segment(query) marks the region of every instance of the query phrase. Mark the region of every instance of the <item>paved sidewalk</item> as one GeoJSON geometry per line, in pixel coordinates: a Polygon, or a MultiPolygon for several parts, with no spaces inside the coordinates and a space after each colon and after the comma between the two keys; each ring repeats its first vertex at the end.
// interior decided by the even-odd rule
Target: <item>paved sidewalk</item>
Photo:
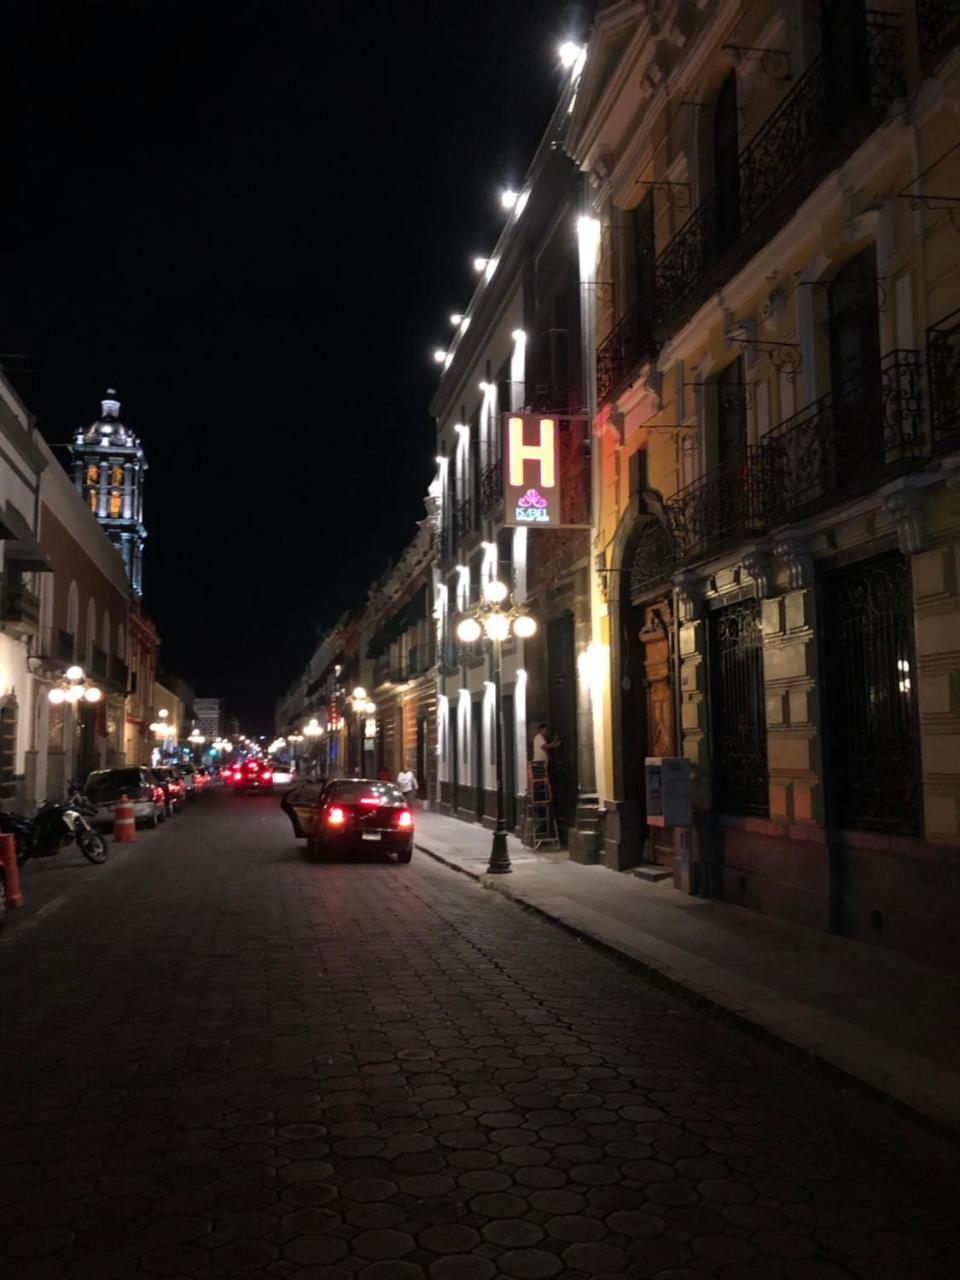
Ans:
{"type": "Polygon", "coordinates": [[[960,977],[879,948],[778,921],[724,902],[704,900],[678,892],[667,882],[651,883],[604,868],[571,863],[563,853],[536,854],[509,836],[512,875],[486,876],[491,837],[489,830],[426,811],[417,816],[416,847],[547,917],[629,958],[672,984],[820,1060],[941,1125],[960,1132],[960,977]]]}

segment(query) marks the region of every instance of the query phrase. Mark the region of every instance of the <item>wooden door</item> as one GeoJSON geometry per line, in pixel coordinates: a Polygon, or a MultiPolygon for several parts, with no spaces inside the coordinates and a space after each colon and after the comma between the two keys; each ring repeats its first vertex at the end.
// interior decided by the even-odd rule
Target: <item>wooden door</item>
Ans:
{"type": "MultiPolygon", "coordinates": [[[[676,741],[672,664],[673,626],[669,599],[663,599],[642,608],[643,624],[639,634],[643,655],[645,701],[646,755],[655,757],[676,755],[676,741]]],[[[674,854],[670,829],[650,827],[650,860],[662,865],[672,865],[674,854]]]]}

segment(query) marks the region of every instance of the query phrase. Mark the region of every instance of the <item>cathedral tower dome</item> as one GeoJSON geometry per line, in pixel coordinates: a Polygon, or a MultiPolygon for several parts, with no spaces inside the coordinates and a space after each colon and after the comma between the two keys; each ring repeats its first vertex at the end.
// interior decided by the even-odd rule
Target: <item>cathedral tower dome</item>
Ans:
{"type": "Polygon", "coordinates": [[[143,485],[147,462],[139,438],[120,419],[120,402],[114,389],[110,387],[101,403],[101,416],[86,428],[76,428],[71,449],[74,461],[74,476],[77,487],[123,558],[131,585],[138,598],[142,592],[142,552],[147,533],[143,521],[143,485]]]}

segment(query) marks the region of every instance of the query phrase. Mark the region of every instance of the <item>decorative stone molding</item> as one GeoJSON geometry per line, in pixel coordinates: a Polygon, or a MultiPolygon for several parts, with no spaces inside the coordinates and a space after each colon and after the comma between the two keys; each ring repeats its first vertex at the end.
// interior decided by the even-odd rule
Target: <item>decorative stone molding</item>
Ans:
{"type": "Polygon", "coordinates": [[[743,569],[756,583],[758,595],[762,597],[769,595],[770,588],[771,558],[769,548],[761,543],[745,551],[742,560],[743,569]]]}
{"type": "Polygon", "coordinates": [[[798,531],[790,530],[779,535],[773,547],[774,555],[784,562],[787,571],[789,590],[795,590],[810,587],[813,582],[813,562],[806,541],[798,531]]]}
{"type": "Polygon", "coordinates": [[[677,596],[678,613],[682,622],[696,621],[702,617],[703,611],[704,585],[702,580],[689,572],[681,572],[673,576],[673,583],[677,596]]]}
{"type": "Polygon", "coordinates": [[[883,506],[891,517],[896,528],[901,553],[905,555],[915,554],[926,548],[926,492],[932,478],[927,475],[902,477],[881,488],[879,493],[883,506]]]}

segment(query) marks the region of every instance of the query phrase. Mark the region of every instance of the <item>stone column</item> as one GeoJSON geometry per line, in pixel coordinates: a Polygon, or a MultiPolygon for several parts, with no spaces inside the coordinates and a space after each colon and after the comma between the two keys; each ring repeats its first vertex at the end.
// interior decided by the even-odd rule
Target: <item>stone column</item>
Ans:
{"type": "MultiPolygon", "coordinates": [[[[577,681],[577,743],[578,795],[574,827],[569,832],[569,852],[571,861],[582,863],[599,863],[602,840],[602,817],[596,780],[592,675],[589,659],[585,662],[578,660],[577,681]]],[[[579,657],[589,654],[592,635],[589,567],[584,567],[577,572],[575,582],[575,651],[579,657]]]]}

